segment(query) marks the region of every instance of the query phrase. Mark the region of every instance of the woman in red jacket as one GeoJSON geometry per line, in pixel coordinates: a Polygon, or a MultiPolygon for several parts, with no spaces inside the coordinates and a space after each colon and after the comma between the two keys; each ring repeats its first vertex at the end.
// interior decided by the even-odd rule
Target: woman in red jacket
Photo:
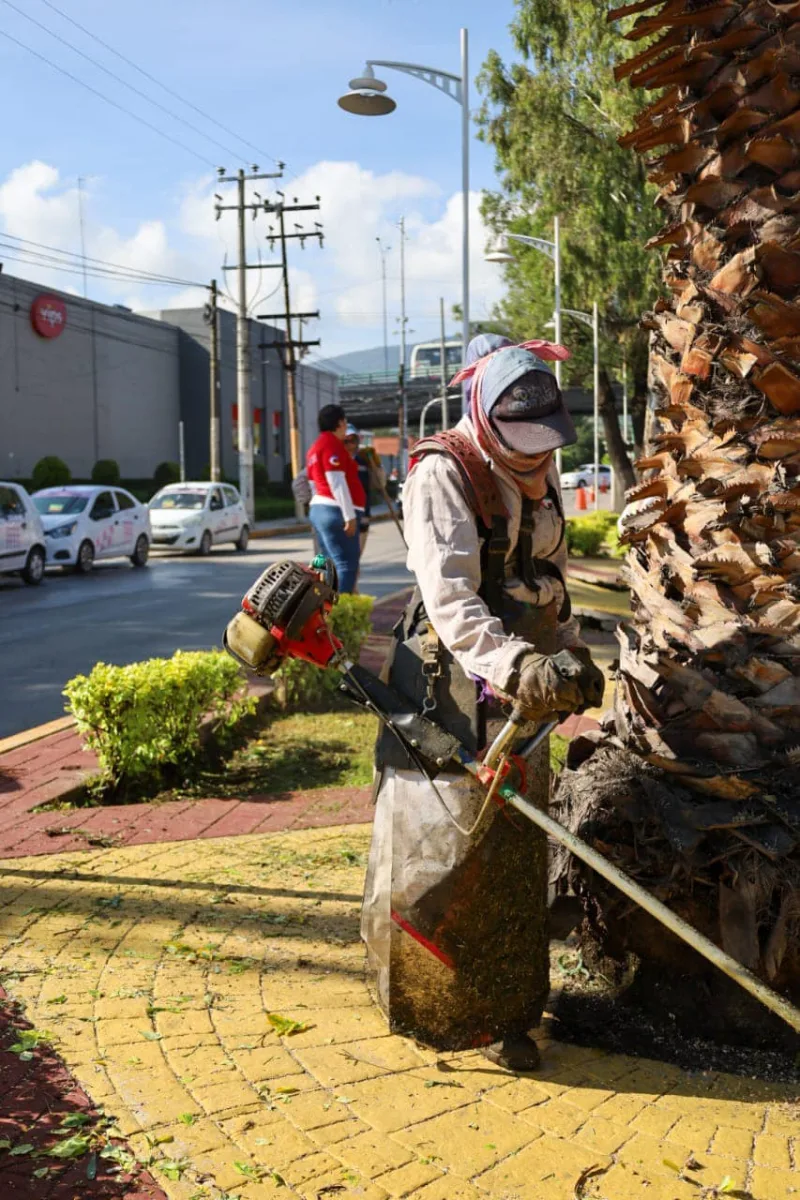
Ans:
{"type": "Polygon", "coordinates": [[[354,592],[360,558],[358,526],[366,504],[366,496],[359,478],[357,465],[343,445],[348,425],[344,411],[340,405],[326,405],[318,413],[320,435],[310,448],[307,457],[308,476],[314,490],[309,509],[309,516],[322,552],[334,562],[337,570],[340,593],[354,592]]]}

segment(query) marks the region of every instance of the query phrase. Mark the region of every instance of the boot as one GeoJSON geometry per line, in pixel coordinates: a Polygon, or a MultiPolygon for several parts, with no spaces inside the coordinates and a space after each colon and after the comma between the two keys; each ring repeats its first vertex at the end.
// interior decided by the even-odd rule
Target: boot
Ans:
{"type": "Polygon", "coordinates": [[[533,1039],[526,1034],[517,1034],[505,1038],[486,1047],[482,1051],[483,1055],[490,1061],[513,1072],[530,1072],[539,1068],[541,1062],[539,1051],[533,1039]]]}

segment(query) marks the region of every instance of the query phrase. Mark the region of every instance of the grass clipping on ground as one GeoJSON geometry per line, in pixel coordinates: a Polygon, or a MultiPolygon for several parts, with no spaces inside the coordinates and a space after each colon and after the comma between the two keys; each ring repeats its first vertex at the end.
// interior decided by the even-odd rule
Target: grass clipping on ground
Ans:
{"type": "Polygon", "coordinates": [[[183,794],[245,797],[335,787],[365,787],[372,782],[373,750],[377,728],[377,720],[370,714],[347,710],[275,716],[261,732],[233,755],[227,764],[200,773],[182,790],[183,794]]]}

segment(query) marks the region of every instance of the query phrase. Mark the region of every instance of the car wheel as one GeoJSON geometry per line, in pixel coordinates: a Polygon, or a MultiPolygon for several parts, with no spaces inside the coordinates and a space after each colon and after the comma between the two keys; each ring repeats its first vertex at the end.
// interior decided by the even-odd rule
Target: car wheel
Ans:
{"type": "Polygon", "coordinates": [[[94,544],[88,539],[81,543],[79,548],[75,566],[77,573],[86,575],[91,572],[94,564],[95,554],[94,544]]]}
{"type": "Polygon", "coordinates": [[[198,549],[198,554],[204,557],[210,555],[212,544],[212,537],[209,530],[204,530],[198,549]]]}
{"type": "Polygon", "coordinates": [[[39,585],[44,577],[45,565],[45,555],[43,550],[37,546],[31,548],[24,568],[21,573],[22,578],[26,584],[33,586],[39,585]]]}
{"type": "Polygon", "coordinates": [[[579,480],[577,484],[577,488],[582,488],[586,489],[587,485],[585,480],[581,479],[582,480],[579,480]]]}
{"type": "Polygon", "coordinates": [[[134,552],[131,556],[131,562],[134,567],[144,567],[147,563],[149,556],[149,542],[146,534],[141,534],[136,542],[134,552]]]}
{"type": "Polygon", "coordinates": [[[238,552],[244,552],[247,550],[249,541],[249,529],[247,525],[244,525],[236,542],[235,547],[238,552]]]}

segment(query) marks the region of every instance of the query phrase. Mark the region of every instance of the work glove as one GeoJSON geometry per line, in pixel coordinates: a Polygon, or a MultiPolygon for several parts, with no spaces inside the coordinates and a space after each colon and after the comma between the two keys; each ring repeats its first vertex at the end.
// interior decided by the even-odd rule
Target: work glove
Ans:
{"type": "Polygon", "coordinates": [[[594,662],[588,647],[569,647],[569,652],[583,664],[584,669],[579,680],[579,684],[583,693],[588,708],[595,708],[601,706],[605,692],[606,682],[604,673],[594,662]]]}
{"type": "Polygon", "coordinates": [[[563,650],[556,655],[548,656],[532,652],[524,655],[519,662],[515,699],[527,720],[539,722],[565,716],[594,705],[597,692],[596,669],[589,659],[588,667],[573,651],[563,650]]]}

